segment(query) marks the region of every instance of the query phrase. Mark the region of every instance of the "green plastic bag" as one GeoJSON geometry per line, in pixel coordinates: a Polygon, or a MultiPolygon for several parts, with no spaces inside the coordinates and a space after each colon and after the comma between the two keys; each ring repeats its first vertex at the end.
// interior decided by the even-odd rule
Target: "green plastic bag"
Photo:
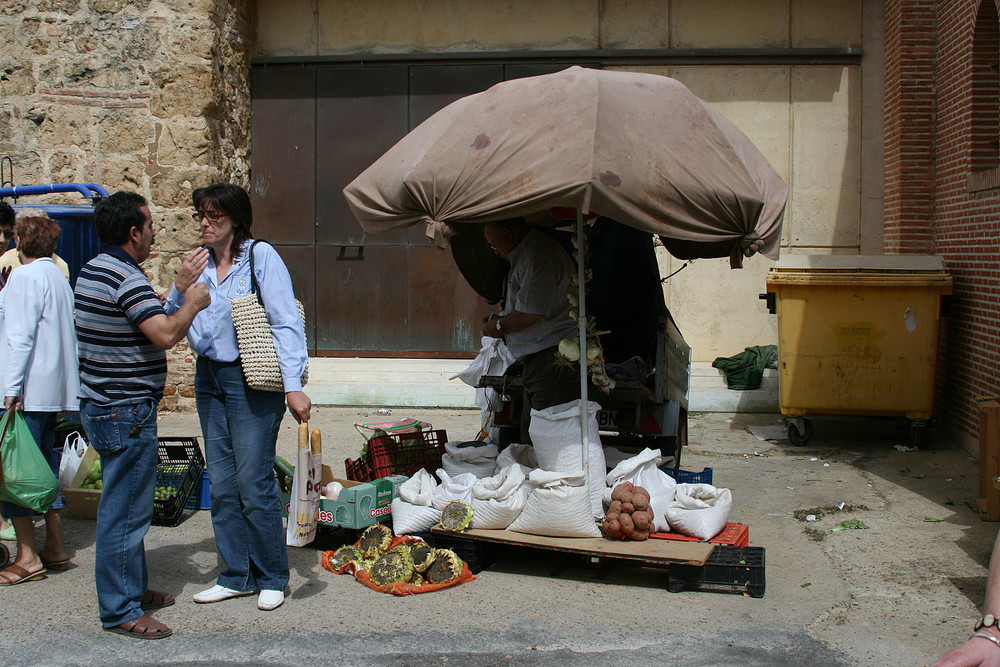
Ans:
{"type": "Polygon", "coordinates": [[[57,497],[59,492],[58,480],[52,471],[42,452],[34,440],[21,412],[15,409],[8,409],[0,420],[0,485],[0,500],[10,502],[40,512],[46,512],[57,497]]]}

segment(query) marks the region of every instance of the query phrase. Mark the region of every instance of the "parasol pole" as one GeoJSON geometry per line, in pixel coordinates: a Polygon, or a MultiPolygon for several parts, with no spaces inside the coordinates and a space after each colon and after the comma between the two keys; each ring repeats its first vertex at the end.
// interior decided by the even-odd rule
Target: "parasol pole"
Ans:
{"type": "Polygon", "coordinates": [[[578,311],[578,328],[581,354],[579,359],[580,371],[580,419],[584,482],[589,488],[589,442],[587,386],[587,318],[585,301],[586,257],[584,241],[584,229],[585,209],[589,207],[590,194],[589,189],[585,197],[583,207],[577,211],[577,233],[578,311]]]}

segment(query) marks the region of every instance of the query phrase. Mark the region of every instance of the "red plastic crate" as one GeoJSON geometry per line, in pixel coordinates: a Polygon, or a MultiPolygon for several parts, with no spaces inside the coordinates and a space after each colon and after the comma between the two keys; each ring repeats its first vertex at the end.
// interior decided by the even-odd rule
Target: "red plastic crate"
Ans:
{"type": "MultiPolygon", "coordinates": [[[[736,523],[727,523],[725,527],[714,537],[707,541],[710,543],[724,545],[745,547],[749,545],[749,529],[746,524],[736,523]]],[[[674,532],[667,533],[653,533],[648,537],[652,538],[679,541],[687,541],[702,542],[699,538],[689,536],[674,532]]]]}
{"type": "Polygon", "coordinates": [[[433,474],[440,467],[447,437],[445,429],[427,431],[393,434],[373,437],[368,441],[365,453],[359,459],[345,459],[346,478],[353,481],[368,482],[394,474],[411,476],[424,467],[433,474]]]}

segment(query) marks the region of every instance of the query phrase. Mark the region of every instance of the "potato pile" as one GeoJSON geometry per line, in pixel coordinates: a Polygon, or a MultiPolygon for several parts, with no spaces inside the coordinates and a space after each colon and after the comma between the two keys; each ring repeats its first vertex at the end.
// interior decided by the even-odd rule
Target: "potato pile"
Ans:
{"type": "Polygon", "coordinates": [[[629,482],[624,482],[614,488],[611,497],[611,502],[602,526],[605,536],[612,538],[632,539],[640,541],[648,539],[653,523],[653,513],[649,506],[650,498],[648,491],[641,487],[633,485],[629,482]]]}

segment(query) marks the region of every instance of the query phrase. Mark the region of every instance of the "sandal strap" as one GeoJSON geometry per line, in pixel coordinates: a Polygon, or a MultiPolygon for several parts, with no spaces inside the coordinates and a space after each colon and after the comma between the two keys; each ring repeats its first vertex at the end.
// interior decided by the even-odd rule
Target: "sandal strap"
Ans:
{"type": "Polygon", "coordinates": [[[143,615],[131,621],[128,621],[119,625],[123,630],[137,634],[157,634],[165,632],[170,628],[146,614],[143,615]],[[140,621],[145,621],[144,625],[140,625],[140,621]],[[155,627],[158,625],[162,627],[155,627]]]}
{"type": "Polygon", "coordinates": [[[39,574],[45,570],[41,570],[34,572],[29,571],[25,568],[15,563],[0,571],[0,575],[7,581],[11,583],[16,581],[7,575],[11,574],[15,575],[18,581],[39,574]]]}

